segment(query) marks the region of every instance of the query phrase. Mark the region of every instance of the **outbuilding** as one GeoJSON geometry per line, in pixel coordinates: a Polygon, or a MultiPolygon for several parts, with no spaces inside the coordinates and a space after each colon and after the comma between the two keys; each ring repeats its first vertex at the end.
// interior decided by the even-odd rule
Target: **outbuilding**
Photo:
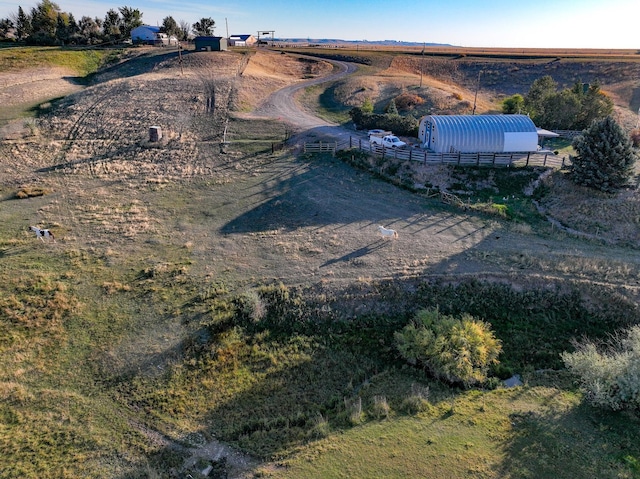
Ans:
{"type": "Polygon", "coordinates": [[[224,51],[228,50],[228,46],[227,39],[223,37],[205,36],[199,36],[194,38],[195,51],[224,51]]]}
{"type": "Polygon", "coordinates": [[[422,118],[419,125],[419,137],[422,147],[437,153],[479,153],[490,152],[494,153],[511,152],[533,152],[538,151],[538,129],[527,115],[507,114],[503,115],[429,115],[422,118]]]}
{"type": "Polygon", "coordinates": [[[134,44],[139,44],[158,45],[162,46],[167,45],[177,45],[179,40],[174,36],[168,36],[167,34],[160,32],[161,28],[157,26],[142,25],[131,30],[131,39],[134,44]]]}
{"type": "Polygon", "coordinates": [[[239,35],[231,35],[228,40],[228,45],[236,47],[246,47],[255,45],[257,43],[257,39],[253,35],[249,34],[241,34],[239,35]]]}

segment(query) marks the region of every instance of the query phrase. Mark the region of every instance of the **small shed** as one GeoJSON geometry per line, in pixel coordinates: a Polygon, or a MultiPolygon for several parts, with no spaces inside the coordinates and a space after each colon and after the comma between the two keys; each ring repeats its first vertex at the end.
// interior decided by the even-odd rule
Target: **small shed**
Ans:
{"type": "Polygon", "coordinates": [[[231,35],[228,40],[228,46],[243,47],[252,46],[257,43],[257,39],[253,35],[249,34],[243,34],[239,35],[231,35]]]}
{"type": "Polygon", "coordinates": [[[534,152],[538,150],[538,129],[530,118],[525,115],[509,114],[511,115],[429,115],[422,118],[419,125],[419,138],[423,147],[434,152],[443,153],[472,153],[489,152],[493,153],[510,152],[534,152]]]}
{"type": "Polygon", "coordinates": [[[195,51],[228,51],[228,46],[227,39],[222,37],[206,36],[199,36],[194,38],[195,51]]]}

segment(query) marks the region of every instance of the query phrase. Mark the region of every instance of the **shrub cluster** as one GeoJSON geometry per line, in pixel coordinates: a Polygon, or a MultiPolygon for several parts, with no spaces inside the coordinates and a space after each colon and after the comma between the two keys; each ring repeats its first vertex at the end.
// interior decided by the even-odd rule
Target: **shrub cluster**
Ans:
{"type": "Polygon", "coordinates": [[[575,353],[563,353],[562,358],[567,368],[578,377],[582,388],[589,402],[596,406],[613,410],[640,410],[640,326],[633,326],[624,334],[614,339],[610,344],[608,348],[600,349],[592,341],[577,345],[575,353]]]}
{"type": "Polygon", "coordinates": [[[413,321],[394,335],[397,347],[402,357],[411,364],[421,366],[437,377],[454,384],[461,384],[467,387],[485,381],[489,367],[498,363],[498,356],[501,351],[501,341],[495,338],[488,324],[465,314],[459,319],[441,314],[437,309],[420,310],[413,321]]]}
{"type": "Polygon", "coordinates": [[[417,137],[418,131],[418,122],[412,115],[404,116],[396,114],[383,114],[367,113],[363,108],[355,107],[348,112],[356,126],[360,129],[370,129],[377,128],[392,131],[396,134],[400,135],[417,137]]]}

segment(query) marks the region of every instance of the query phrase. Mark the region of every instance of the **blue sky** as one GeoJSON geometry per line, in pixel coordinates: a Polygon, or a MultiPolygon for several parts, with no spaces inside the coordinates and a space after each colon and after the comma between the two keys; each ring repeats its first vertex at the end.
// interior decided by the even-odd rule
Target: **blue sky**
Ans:
{"type": "MultiPolygon", "coordinates": [[[[277,0],[186,0],[182,1],[158,0],[123,0],[119,3],[103,0],[55,0],[62,10],[73,13],[77,20],[84,15],[103,18],[108,9],[124,6],[138,8],[143,14],[144,24],[159,25],[166,16],[192,23],[204,17],[212,17],[216,22],[215,35],[226,36],[228,24],[229,34],[239,34],[273,30],[278,38],[329,38],[349,40],[393,40],[449,44],[470,47],[575,48],[640,48],[640,31],[637,14],[638,0],[538,0],[529,2],[498,0],[473,1],[469,0],[451,0],[438,2],[430,0],[402,3],[377,0],[309,0],[305,1],[277,0]]],[[[0,0],[0,19],[17,12],[19,5],[27,12],[37,4],[37,0],[0,0]]]]}

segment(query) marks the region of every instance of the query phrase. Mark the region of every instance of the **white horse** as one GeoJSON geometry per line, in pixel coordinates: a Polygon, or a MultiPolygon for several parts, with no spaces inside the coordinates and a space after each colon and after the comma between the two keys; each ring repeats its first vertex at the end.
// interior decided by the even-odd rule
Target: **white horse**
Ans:
{"type": "Polygon", "coordinates": [[[380,225],[378,225],[378,229],[383,239],[389,237],[393,239],[397,239],[398,238],[398,234],[395,230],[391,229],[388,229],[380,225]]]}
{"type": "Polygon", "coordinates": [[[35,232],[37,238],[42,239],[40,240],[45,241],[45,239],[50,239],[55,242],[55,237],[53,233],[48,229],[42,229],[35,226],[30,226],[29,229],[34,232],[35,232]]]}

